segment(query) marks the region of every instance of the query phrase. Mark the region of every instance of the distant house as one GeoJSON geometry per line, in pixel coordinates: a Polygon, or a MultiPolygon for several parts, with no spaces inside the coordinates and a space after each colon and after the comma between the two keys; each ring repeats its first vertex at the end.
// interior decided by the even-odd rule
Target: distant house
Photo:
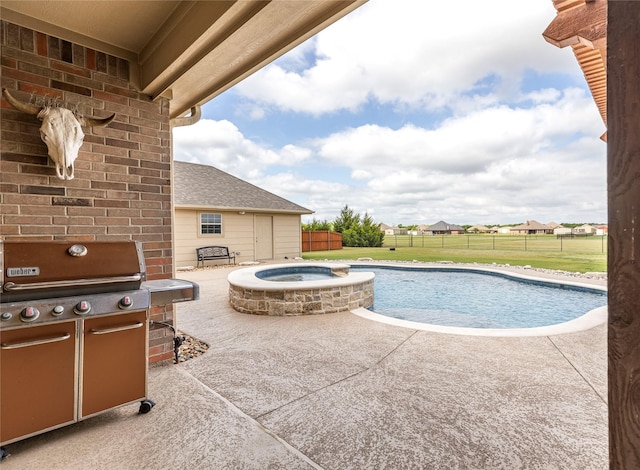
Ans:
{"type": "Polygon", "coordinates": [[[596,235],[604,235],[608,234],[608,226],[606,225],[601,225],[596,228],[596,235]]]}
{"type": "Polygon", "coordinates": [[[576,227],[573,229],[573,233],[583,235],[592,235],[596,234],[597,229],[593,226],[588,224],[583,224],[583,225],[576,227]]]}
{"type": "Polygon", "coordinates": [[[385,235],[393,236],[394,235],[407,235],[408,233],[408,229],[404,228],[394,227],[390,227],[385,230],[385,235]]]}
{"type": "Polygon", "coordinates": [[[572,234],[572,230],[571,228],[560,225],[560,226],[554,228],[553,230],[553,234],[556,235],[568,235],[572,234]]]}
{"type": "Polygon", "coordinates": [[[483,225],[475,225],[473,226],[468,228],[466,231],[470,233],[489,233],[490,229],[487,227],[483,225]]]}
{"type": "Polygon", "coordinates": [[[430,226],[425,224],[421,224],[417,226],[419,233],[425,233],[428,231],[429,227],[430,226]]]}
{"type": "Polygon", "coordinates": [[[380,231],[386,234],[386,232],[387,230],[392,228],[392,227],[384,223],[380,223],[379,226],[380,231]]]}
{"type": "Polygon", "coordinates": [[[541,223],[534,220],[530,220],[523,224],[515,226],[510,228],[510,234],[515,235],[532,235],[549,234],[553,234],[553,229],[544,224],[541,223]]]}
{"type": "Polygon", "coordinates": [[[431,235],[441,235],[464,234],[465,232],[464,228],[458,225],[448,223],[444,221],[440,221],[428,227],[427,233],[431,235]]]}
{"type": "Polygon", "coordinates": [[[301,215],[314,212],[211,166],[174,161],[174,181],[175,263],[179,267],[196,265],[196,248],[214,245],[227,246],[230,252],[236,252],[236,261],[255,261],[291,258],[301,256],[301,215]]]}

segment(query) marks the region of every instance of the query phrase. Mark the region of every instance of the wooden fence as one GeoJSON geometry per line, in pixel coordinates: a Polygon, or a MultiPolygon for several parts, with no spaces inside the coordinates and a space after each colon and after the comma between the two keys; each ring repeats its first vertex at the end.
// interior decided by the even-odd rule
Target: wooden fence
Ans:
{"type": "Polygon", "coordinates": [[[328,231],[302,231],[302,252],[341,250],[342,248],[342,234],[340,233],[328,231]]]}

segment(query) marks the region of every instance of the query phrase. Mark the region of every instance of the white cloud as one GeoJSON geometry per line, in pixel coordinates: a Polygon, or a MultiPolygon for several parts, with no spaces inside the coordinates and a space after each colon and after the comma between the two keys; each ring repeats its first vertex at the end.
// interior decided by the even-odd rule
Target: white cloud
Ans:
{"type": "Polygon", "coordinates": [[[174,159],[178,160],[210,165],[235,175],[240,178],[257,177],[268,167],[274,165],[295,165],[309,158],[311,150],[291,144],[286,144],[282,149],[271,149],[246,138],[233,123],[226,120],[218,121],[203,119],[192,126],[173,128],[174,159]]]}
{"type": "Polygon", "coordinates": [[[237,114],[255,120],[306,113],[316,116],[316,136],[303,141],[290,127],[277,134],[290,137],[286,145],[269,145],[271,135],[254,127],[245,134],[231,121],[202,120],[194,126],[174,129],[174,158],[212,165],[317,212],[311,218],[333,220],[346,203],[361,215],[368,211],[377,221],[392,224],[433,223],[442,219],[458,224],[523,222],[528,219],[585,222],[606,219],[606,146],[597,138],[605,130],[571,50],[561,50],[545,42],[541,34],[556,14],[549,0],[508,0],[408,1],[370,0],[367,4],[234,88],[232,115],[237,114]],[[378,115],[367,115],[372,102],[391,106],[377,108],[393,109],[405,124],[391,127],[378,115]],[[349,110],[357,120],[344,119],[334,132],[324,132],[324,119],[330,120],[337,110],[349,110]],[[562,86],[552,83],[556,76],[562,76],[562,86]],[[538,84],[536,78],[551,73],[538,84]]]}
{"type": "Polygon", "coordinates": [[[581,74],[569,50],[561,50],[545,42],[541,34],[556,14],[551,2],[538,0],[504,0],[437,2],[420,0],[397,2],[385,0],[371,0],[367,4],[323,31],[301,51],[297,51],[253,75],[237,86],[236,91],[264,106],[319,115],[341,109],[355,111],[372,97],[381,103],[402,103],[427,109],[460,105],[458,94],[472,90],[481,95],[494,94],[504,97],[516,93],[524,70],[531,69],[542,73],[557,72],[581,74]],[[317,60],[311,63],[302,59],[314,47],[317,60]],[[491,78],[490,86],[480,81],[491,78]]]}

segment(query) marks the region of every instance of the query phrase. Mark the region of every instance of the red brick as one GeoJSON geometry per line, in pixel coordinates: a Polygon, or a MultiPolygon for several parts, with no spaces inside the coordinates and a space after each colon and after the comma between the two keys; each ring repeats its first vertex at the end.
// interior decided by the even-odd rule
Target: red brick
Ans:
{"type": "Polygon", "coordinates": [[[47,37],[44,33],[36,32],[36,53],[41,56],[47,56],[48,52],[48,42],[47,37]]]}
{"type": "Polygon", "coordinates": [[[58,70],[63,72],[81,76],[89,78],[91,77],[91,72],[81,67],[76,66],[65,62],[61,62],[53,60],[51,62],[51,69],[58,70]]]}
{"type": "Polygon", "coordinates": [[[95,70],[96,68],[96,51],[92,49],[87,48],[86,51],[86,67],[91,70],[95,70]]]}
{"type": "MultiPolygon", "coordinates": [[[[128,81],[128,62],[39,32],[3,23],[4,44],[1,50],[2,84],[16,91],[17,98],[28,101],[35,95],[74,107],[86,115],[100,117],[116,112],[116,120],[107,128],[86,129],[85,142],[75,163],[75,180],[62,181],[57,178],[53,164],[48,159],[46,146],[39,139],[39,120],[16,111],[4,100],[0,101],[1,148],[0,166],[3,182],[0,186],[0,202],[2,206],[2,234],[4,238],[43,240],[140,240],[150,262],[148,279],[164,279],[172,277],[172,252],[170,171],[171,165],[169,150],[171,139],[167,99],[153,100],[137,92],[128,81]],[[19,194],[20,187],[25,192],[47,194],[19,194]],[[20,37],[24,46],[29,52],[20,49],[20,37]]],[[[160,332],[150,354],[153,361],[172,360],[172,335],[160,332]]],[[[155,310],[158,321],[173,319],[173,308],[155,310]]]]}

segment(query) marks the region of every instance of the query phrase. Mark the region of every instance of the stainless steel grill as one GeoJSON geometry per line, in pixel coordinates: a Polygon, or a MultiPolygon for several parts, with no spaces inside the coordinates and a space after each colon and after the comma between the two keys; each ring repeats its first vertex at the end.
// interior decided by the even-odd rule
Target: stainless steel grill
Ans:
{"type": "Polygon", "coordinates": [[[93,416],[118,406],[140,401],[140,413],[148,412],[154,404],[147,397],[149,307],[197,299],[199,295],[197,284],[175,279],[147,281],[144,257],[140,244],[133,242],[0,242],[1,286],[0,301],[0,444],[4,445],[93,416]],[[35,400],[24,399],[32,396],[37,395],[35,400]]]}

